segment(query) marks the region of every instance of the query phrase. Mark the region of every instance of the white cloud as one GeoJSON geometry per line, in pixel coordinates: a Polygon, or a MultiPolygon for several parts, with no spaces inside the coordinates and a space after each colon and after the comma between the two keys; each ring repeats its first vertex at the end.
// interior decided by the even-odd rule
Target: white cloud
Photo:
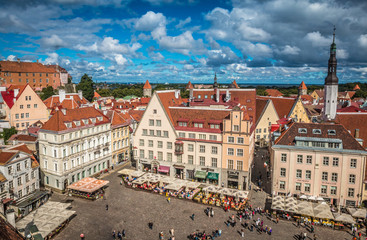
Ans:
{"type": "Polygon", "coordinates": [[[166,17],[161,13],[155,13],[151,11],[148,11],[148,12],[136,21],[135,26],[134,26],[136,30],[143,31],[152,31],[158,27],[166,26],[166,17]]]}
{"type": "Polygon", "coordinates": [[[128,61],[126,61],[128,60],[121,55],[123,54],[115,54],[114,58],[117,64],[121,66],[125,65],[128,61]]]}
{"type": "Polygon", "coordinates": [[[179,28],[185,27],[183,26],[191,22],[191,17],[187,17],[186,19],[182,20],[180,20],[178,24],[174,27],[179,28]]]}
{"type": "Polygon", "coordinates": [[[349,57],[349,53],[344,49],[337,49],[336,54],[337,58],[340,59],[347,59],[349,57]]]}
{"type": "Polygon", "coordinates": [[[46,54],[48,55],[48,57],[44,62],[46,64],[58,64],[59,60],[59,55],[55,52],[51,53],[46,54]]]}
{"type": "Polygon", "coordinates": [[[172,37],[173,36],[163,36],[158,40],[160,47],[169,51],[174,52],[180,53],[185,55],[189,55],[191,53],[203,53],[203,51],[205,51],[204,45],[202,39],[195,40],[192,35],[191,31],[186,31],[180,35],[172,37]]]}
{"type": "Polygon", "coordinates": [[[300,49],[298,47],[294,46],[287,45],[280,50],[280,52],[278,49],[277,53],[284,55],[299,55],[300,49]]]}
{"type": "Polygon", "coordinates": [[[149,56],[155,61],[160,61],[164,59],[164,56],[159,52],[151,52],[153,51],[149,52],[149,56]]]}
{"type": "Polygon", "coordinates": [[[44,44],[48,47],[54,48],[58,49],[57,48],[65,47],[66,45],[66,44],[58,35],[54,34],[49,37],[46,37],[42,39],[43,44],[44,44]]]}
{"type": "Polygon", "coordinates": [[[11,61],[15,61],[16,60],[16,56],[14,55],[9,55],[6,59],[6,60],[11,61]]]}
{"type": "Polygon", "coordinates": [[[360,35],[359,39],[358,37],[358,42],[361,47],[367,48],[367,34],[363,34],[365,35],[360,35]]]}
{"type": "Polygon", "coordinates": [[[315,32],[311,32],[306,34],[305,39],[311,42],[312,46],[319,47],[325,47],[331,44],[331,43],[330,39],[323,37],[319,31],[315,32]]]}

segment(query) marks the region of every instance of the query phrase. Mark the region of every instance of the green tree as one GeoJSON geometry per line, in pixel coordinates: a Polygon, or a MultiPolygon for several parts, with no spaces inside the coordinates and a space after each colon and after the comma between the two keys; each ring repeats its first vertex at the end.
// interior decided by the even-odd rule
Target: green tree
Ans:
{"type": "Polygon", "coordinates": [[[190,93],[189,90],[181,89],[181,93],[180,94],[182,98],[189,98],[190,97],[190,93]]]}
{"type": "Polygon", "coordinates": [[[78,90],[82,90],[83,94],[83,95],[88,101],[92,101],[94,94],[94,84],[91,77],[86,74],[84,74],[81,79],[81,80],[77,86],[76,89],[78,90]]]}
{"type": "Polygon", "coordinates": [[[367,91],[359,90],[357,90],[353,97],[354,98],[366,98],[367,96],[367,91]]]}
{"type": "Polygon", "coordinates": [[[98,95],[99,93],[101,97],[107,97],[112,95],[109,89],[101,89],[97,91],[98,93],[98,95]]]}
{"type": "Polygon", "coordinates": [[[16,131],[15,127],[10,127],[12,128],[4,128],[2,133],[1,134],[1,138],[5,139],[4,140],[4,143],[7,144],[7,140],[13,135],[17,133],[17,129],[16,131]]]}
{"type": "Polygon", "coordinates": [[[266,91],[265,92],[266,88],[262,86],[258,87],[256,89],[256,94],[260,96],[267,96],[268,95],[266,91]]]}
{"type": "Polygon", "coordinates": [[[50,97],[55,94],[55,91],[52,86],[48,86],[48,87],[42,89],[41,96],[40,96],[42,100],[44,100],[50,97]]]}

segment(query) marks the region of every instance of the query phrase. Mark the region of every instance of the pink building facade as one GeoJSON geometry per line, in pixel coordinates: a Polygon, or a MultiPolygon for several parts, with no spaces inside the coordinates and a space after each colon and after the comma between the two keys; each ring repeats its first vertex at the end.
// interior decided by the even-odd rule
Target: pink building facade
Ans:
{"type": "Polygon", "coordinates": [[[303,195],[321,197],[333,204],[337,206],[359,206],[361,202],[362,198],[364,174],[366,166],[366,157],[367,153],[360,144],[342,125],[332,124],[318,124],[292,123],[281,134],[274,142],[271,153],[272,178],[272,188],[273,194],[280,195],[295,195],[299,196],[303,195]]]}

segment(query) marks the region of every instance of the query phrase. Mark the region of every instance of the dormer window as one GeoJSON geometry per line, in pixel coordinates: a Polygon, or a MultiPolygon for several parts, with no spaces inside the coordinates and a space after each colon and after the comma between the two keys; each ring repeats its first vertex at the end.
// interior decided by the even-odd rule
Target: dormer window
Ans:
{"type": "Polygon", "coordinates": [[[97,121],[102,121],[104,119],[102,118],[104,117],[100,116],[96,118],[99,120],[97,121]]]}
{"type": "Polygon", "coordinates": [[[303,134],[307,134],[307,129],[305,128],[300,128],[299,127],[298,132],[303,134]]]}
{"type": "Polygon", "coordinates": [[[90,118],[90,119],[92,123],[96,123],[96,119],[94,118],[90,118]]]}
{"type": "Polygon", "coordinates": [[[328,130],[328,135],[336,135],[336,130],[328,130]]]}
{"type": "Polygon", "coordinates": [[[82,120],[85,125],[89,124],[88,123],[88,119],[84,119],[82,120]]]}
{"type": "Polygon", "coordinates": [[[218,124],[210,124],[210,128],[213,129],[219,129],[220,125],[218,124]]]}
{"type": "Polygon", "coordinates": [[[314,129],[312,130],[313,134],[321,134],[321,130],[319,129],[314,129]]]}
{"type": "Polygon", "coordinates": [[[187,127],[187,122],[178,122],[178,125],[182,127],[187,127]]]}
{"type": "Polygon", "coordinates": [[[194,127],[197,128],[203,128],[203,123],[194,123],[194,127]]]}
{"type": "Polygon", "coordinates": [[[70,122],[66,122],[65,125],[67,128],[71,128],[72,127],[72,123],[70,122]]]}
{"type": "Polygon", "coordinates": [[[74,123],[76,126],[80,126],[80,121],[74,121],[74,123]]]}

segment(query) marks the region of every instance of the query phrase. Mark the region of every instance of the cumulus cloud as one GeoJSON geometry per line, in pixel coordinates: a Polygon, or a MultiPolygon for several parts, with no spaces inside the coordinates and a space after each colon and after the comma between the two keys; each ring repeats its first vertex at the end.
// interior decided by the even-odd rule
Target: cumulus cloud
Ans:
{"type": "Polygon", "coordinates": [[[367,48],[367,34],[363,34],[365,35],[360,35],[359,39],[358,37],[358,42],[361,47],[367,48]]]}
{"type": "Polygon", "coordinates": [[[6,59],[6,60],[11,61],[15,61],[16,60],[16,56],[14,55],[9,55],[6,59]]]}
{"type": "Polygon", "coordinates": [[[277,53],[283,55],[299,55],[299,54],[301,50],[297,47],[295,46],[291,46],[288,45],[284,46],[281,50],[277,50],[277,53]]]}
{"type": "Polygon", "coordinates": [[[191,21],[191,17],[187,17],[186,19],[182,20],[178,21],[180,22],[176,25],[176,28],[183,28],[185,25],[190,23],[191,21]]]}
{"type": "Polygon", "coordinates": [[[52,36],[43,38],[42,41],[44,45],[51,48],[58,49],[66,46],[66,44],[58,35],[54,34],[52,36]]]}
{"type": "Polygon", "coordinates": [[[331,44],[330,42],[330,38],[323,37],[319,31],[315,32],[307,33],[307,35],[305,37],[306,40],[310,42],[311,42],[312,46],[319,47],[325,47],[331,44]]]}
{"type": "Polygon", "coordinates": [[[51,53],[46,54],[48,55],[48,58],[45,59],[44,63],[48,65],[49,64],[58,64],[59,62],[59,55],[55,52],[51,53]]]}
{"type": "Polygon", "coordinates": [[[161,13],[155,13],[151,11],[148,12],[136,21],[135,26],[134,26],[136,30],[143,31],[152,31],[158,27],[165,26],[166,26],[166,17],[161,13]]]}

